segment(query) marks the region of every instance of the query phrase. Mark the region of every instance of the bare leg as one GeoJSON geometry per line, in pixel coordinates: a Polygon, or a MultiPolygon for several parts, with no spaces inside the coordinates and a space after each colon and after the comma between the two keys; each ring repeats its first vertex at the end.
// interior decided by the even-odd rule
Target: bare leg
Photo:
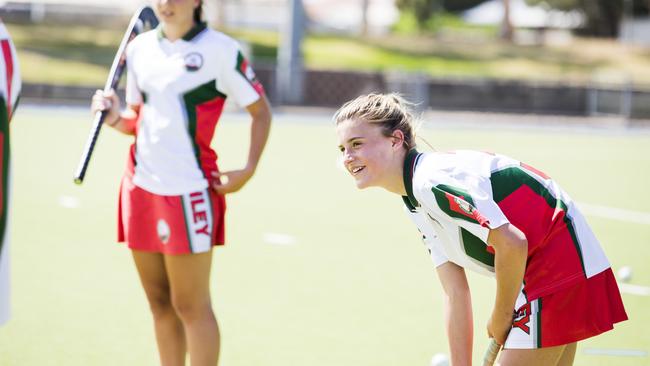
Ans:
{"type": "Polygon", "coordinates": [[[560,346],[536,349],[506,349],[502,351],[499,361],[499,366],[518,366],[522,365],[529,366],[550,366],[557,365],[567,345],[562,345],[560,346]]]}
{"type": "Polygon", "coordinates": [[[192,366],[216,366],[218,361],[220,342],[220,336],[218,327],[211,303],[209,284],[212,255],[212,251],[203,253],[186,255],[165,256],[165,263],[170,282],[173,306],[184,327],[192,366]]]}
{"type": "Polygon", "coordinates": [[[573,365],[577,347],[577,342],[574,343],[568,344],[567,344],[565,349],[557,365],[560,366],[569,366],[573,365]]]}
{"type": "Polygon", "coordinates": [[[166,272],[163,255],[159,253],[151,253],[133,250],[132,254],[144,289],[149,303],[153,319],[161,366],[181,366],[185,365],[186,349],[185,336],[183,326],[172,305],[169,281],[166,272]]]}

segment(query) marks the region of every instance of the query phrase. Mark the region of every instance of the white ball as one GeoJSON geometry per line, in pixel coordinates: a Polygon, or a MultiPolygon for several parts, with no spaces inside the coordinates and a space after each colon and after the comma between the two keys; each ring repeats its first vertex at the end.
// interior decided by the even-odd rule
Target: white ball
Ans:
{"type": "Polygon", "coordinates": [[[631,280],[632,276],[632,271],[631,267],[627,266],[623,266],[618,270],[617,275],[619,281],[624,282],[628,282],[631,280]]]}
{"type": "Polygon", "coordinates": [[[431,366],[449,366],[450,364],[449,358],[446,354],[442,353],[437,353],[432,357],[431,362],[431,366]]]}

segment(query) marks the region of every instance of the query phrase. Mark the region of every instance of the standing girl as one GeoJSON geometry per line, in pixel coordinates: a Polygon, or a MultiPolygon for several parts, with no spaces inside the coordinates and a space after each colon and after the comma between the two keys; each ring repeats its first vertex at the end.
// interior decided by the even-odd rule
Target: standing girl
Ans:
{"type": "Polygon", "coordinates": [[[471,151],[420,153],[415,149],[412,114],[408,111],[409,103],[396,95],[376,95],[370,94],[346,103],[335,115],[336,129],[345,167],[353,177],[358,188],[377,186],[401,196],[407,212],[423,235],[446,296],[446,328],[453,365],[470,365],[472,360],[473,328],[471,300],[465,269],[496,277],[497,289],[491,316],[487,324],[487,334],[505,348],[500,359],[501,365],[572,365],[577,342],[612,329],[613,324],[628,319],[610,265],[599,243],[569,195],[544,173],[514,159],[502,155],[471,151]]]}
{"type": "Polygon", "coordinates": [[[119,241],[126,242],[131,250],[153,317],[161,365],[184,365],[187,352],[193,365],[216,365],[218,361],[220,336],[210,297],[209,282],[213,246],[224,244],[225,194],[239,190],[253,175],[268,137],[271,115],[262,87],[234,40],[223,34],[207,28],[201,20],[201,0],[152,0],[153,7],[160,21],[159,28],[137,36],[127,47],[126,109],[120,113],[120,101],[114,92],[106,93],[98,90],[93,99],[93,111],[108,110],[106,124],[124,133],[135,136],[120,192],[118,226],[119,241]],[[219,173],[216,161],[218,155],[209,147],[227,96],[245,108],[252,118],[250,147],[246,166],[239,170],[219,173]]]}

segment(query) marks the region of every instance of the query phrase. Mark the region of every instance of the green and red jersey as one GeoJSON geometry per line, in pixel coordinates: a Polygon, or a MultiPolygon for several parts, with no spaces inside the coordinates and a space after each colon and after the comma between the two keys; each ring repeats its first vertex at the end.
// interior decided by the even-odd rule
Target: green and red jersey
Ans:
{"type": "Polygon", "coordinates": [[[161,28],[140,34],[127,47],[127,68],[126,103],[133,105],[141,105],[135,143],[131,151],[130,172],[136,185],[150,192],[161,195],[178,195],[206,188],[212,172],[217,170],[217,155],[210,145],[225,102],[229,97],[240,106],[245,107],[257,101],[263,93],[263,89],[235,40],[202,24],[198,24],[181,39],[171,42],[164,35],[161,28]]]}
{"type": "Polygon", "coordinates": [[[404,168],[404,181],[407,193],[403,198],[409,215],[423,235],[425,243],[436,266],[449,261],[468,269],[489,275],[494,275],[494,249],[487,244],[488,231],[510,222],[526,235],[528,243],[528,259],[524,278],[525,286],[524,290],[530,300],[555,292],[591,277],[611,267],[598,241],[571,198],[558,184],[543,173],[521,162],[503,155],[472,151],[439,152],[422,154],[412,149],[406,156],[404,168]]]}

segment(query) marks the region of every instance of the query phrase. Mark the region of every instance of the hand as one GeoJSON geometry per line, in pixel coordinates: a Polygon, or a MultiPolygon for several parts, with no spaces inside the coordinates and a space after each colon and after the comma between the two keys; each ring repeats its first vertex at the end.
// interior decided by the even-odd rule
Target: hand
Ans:
{"type": "Polygon", "coordinates": [[[513,313],[497,313],[493,312],[488,322],[487,327],[488,338],[494,338],[498,344],[503,346],[512,327],[513,317],[513,313]]]}
{"type": "Polygon", "coordinates": [[[119,98],[116,93],[112,90],[106,93],[102,90],[97,90],[93,96],[91,106],[91,110],[93,114],[97,113],[97,112],[106,110],[107,113],[105,121],[110,125],[114,125],[117,120],[120,116],[120,102],[119,98]]]}
{"type": "Polygon", "coordinates": [[[254,172],[252,168],[243,168],[245,169],[222,172],[212,172],[212,176],[214,179],[212,183],[212,188],[218,193],[222,195],[235,192],[241,189],[252,176],[254,172]],[[223,182],[223,178],[225,178],[225,182],[223,182]]]}

